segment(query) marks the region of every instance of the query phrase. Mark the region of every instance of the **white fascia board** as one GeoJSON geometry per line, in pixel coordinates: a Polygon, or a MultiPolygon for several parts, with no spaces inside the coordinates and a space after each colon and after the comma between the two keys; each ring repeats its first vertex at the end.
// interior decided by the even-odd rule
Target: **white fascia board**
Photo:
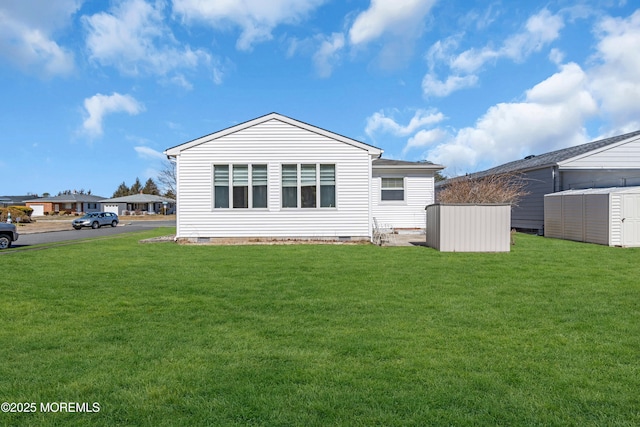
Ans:
{"type": "Polygon", "coordinates": [[[417,171],[421,172],[430,171],[437,171],[442,170],[446,167],[439,165],[382,165],[373,165],[373,171],[377,170],[390,171],[395,170],[403,172],[410,171],[417,171]]]}

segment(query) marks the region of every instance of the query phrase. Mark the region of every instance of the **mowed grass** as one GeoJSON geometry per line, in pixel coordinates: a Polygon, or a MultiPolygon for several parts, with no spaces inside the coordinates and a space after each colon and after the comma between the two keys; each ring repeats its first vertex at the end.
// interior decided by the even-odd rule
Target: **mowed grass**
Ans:
{"type": "Polygon", "coordinates": [[[640,425],[640,250],[602,247],[518,234],[511,253],[493,254],[440,253],[425,247],[380,247],[369,245],[225,246],[181,246],[170,243],[138,244],[140,238],[166,234],[167,229],[34,251],[24,251],[0,255],[0,402],[99,402],[99,413],[0,413],[0,425],[125,425],[320,426],[527,425],[624,426],[640,425]]]}

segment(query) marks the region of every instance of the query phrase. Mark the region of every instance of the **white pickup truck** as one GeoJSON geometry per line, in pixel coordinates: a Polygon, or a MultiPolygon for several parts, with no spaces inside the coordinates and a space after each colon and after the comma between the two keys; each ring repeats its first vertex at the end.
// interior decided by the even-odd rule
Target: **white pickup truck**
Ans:
{"type": "Polygon", "coordinates": [[[4,249],[9,248],[14,241],[18,240],[19,234],[16,229],[15,225],[7,223],[0,223],[0,249],[4,249]]]}

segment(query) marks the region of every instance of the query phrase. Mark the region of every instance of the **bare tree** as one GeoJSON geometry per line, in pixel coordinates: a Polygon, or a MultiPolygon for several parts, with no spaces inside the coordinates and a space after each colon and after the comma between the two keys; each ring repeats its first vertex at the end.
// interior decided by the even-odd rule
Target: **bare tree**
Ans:
{"type": "Polygon", "coordinates": [[[175,197],[176,193],[176,163],[166,159],[163,163],[163,168],[160,172],[158,176],[158,180],[164,189],[165,196],[175,197]]]}
{"type": "Polygon", "coordinates": [[[439,202],[444,203],[465,203],[478,204],[507,203],[516,206],[522,197],[528,194],[526,190],[526,182],[520,174],[506,173],[508,174],[491,175],[480,178],[459,177],[454,179],[439,193],[438,198],[439,202]]]}

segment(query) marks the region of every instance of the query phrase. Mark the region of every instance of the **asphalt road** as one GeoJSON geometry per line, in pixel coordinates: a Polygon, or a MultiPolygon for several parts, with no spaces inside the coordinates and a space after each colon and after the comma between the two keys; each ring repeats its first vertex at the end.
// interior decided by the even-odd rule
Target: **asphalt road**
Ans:
{"type": "Polygon", "coordinates": [[[57,231],[28,234],[21,234],[18,240],[12,244],[12,248],[17,248],[26,247],[34,245],[93,238],[147,230],[160,227],[175,227],[175,221],[132,221],[127,223],[121,223],[118,227],[104,226],[98,229],[84,228],[80,230],[69,229],[68,231],[57,231]]]}

